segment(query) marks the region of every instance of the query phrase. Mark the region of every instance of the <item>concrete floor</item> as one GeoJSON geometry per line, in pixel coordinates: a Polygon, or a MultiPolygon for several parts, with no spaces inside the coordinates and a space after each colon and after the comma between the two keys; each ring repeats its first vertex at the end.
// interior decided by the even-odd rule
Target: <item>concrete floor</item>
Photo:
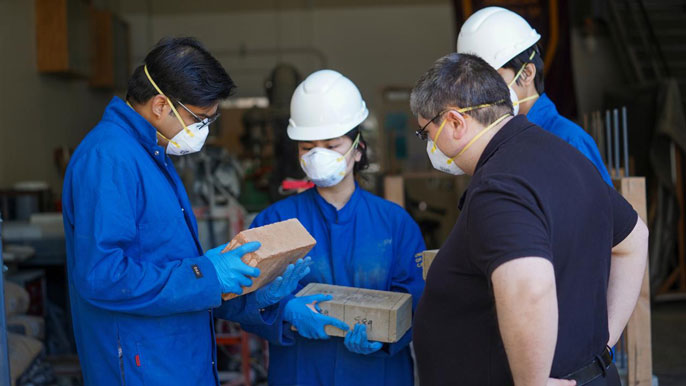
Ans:
{"type": "Polygon", "coordinates": [[[659,386],[686,386],[686,301],[678,302],[654,303],[652,307],[652,334],[653,356],[653,370],[659,381],[659,386]]]}

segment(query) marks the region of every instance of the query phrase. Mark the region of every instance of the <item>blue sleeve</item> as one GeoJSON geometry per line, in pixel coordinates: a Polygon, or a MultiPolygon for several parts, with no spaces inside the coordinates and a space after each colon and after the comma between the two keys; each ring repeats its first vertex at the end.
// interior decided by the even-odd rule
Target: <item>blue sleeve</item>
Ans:
{"type": "Polygon", "coordinates": [[[128,164],[92,151],[73,165],[69,182],[72,193],[67,199],[72,203],[73,211],[70,221],[73,225],[73,258],[69,267],[69,277],[79,295],[88,302],[100,308],[115,311],[147,316],[160,316],[213,308],[221,303],[221,287],[214,268],[209,259],[203,256],[187,256],[174,260],[152,263],[148,256],[137,255],[137,200],[139,176],[131,170],[128,164]],[[195,264],[205,276],[197,280],[193,269],[195,264]]]}
{"type": "MultiPolygon", "coordinates": [[[[412,305],[413,313],[423,292],[425,284],[422,274],[422,253],[426,248],[420,229],[414,220],[403,210],[399,208],[399,214],[396,220],[395,233],[393,237],[395,241],[394,250],[395,261],[393,265],[394,269],[392,273],[391,286],[391,291],[408,293],[412,295],[412,305]]],[[[383,349],[371,355],[381,357],[392,356],[406,347],[411,342],[412,328],[397,342],[384,345],[383,349]]]]}
{"type": "MultiPolygon", "coordinates": [[[[239,322],[244,330],[262,337],[271,343],[279,345],[292,345],[295,341],[294,332],[290,329],[291,324],[284,320],[284,308],[287,302],[291,300],[294,296],[290,295],[285,297],[277,303],[266,309],[261,315],[248,307],[248,311],[238,319],[234,318],[227,318],[239,322]]],[[[280,217],[273,207],[269,207],[260,213],[253,221],[249,228],[262,226],[276,222],[281,221],[280,217]]],[[[300,286],[295,292],[301,290],[300,286]]]]}
{"type": "Polygon", "coordinates": [[[259,309],[256,305],[254,292],[244,296],[240,296],[225,302],[218,308],[214,312],[215,317],[240,323],[243,328],[243,325],[250,326],[266,326],[270,327],[278,321],[279,317],[282,313],[282,309],[285,304],[280,302],[268,307],[259,309]]]}
{"type": "Polygon", "coordinates": [[[577,136],[569,143],[578,150],[592,162],[600,174],[603,179],[609,186],[614,187],[613,183],[606,166],[603,161],[597,146],[594,140],[588,134],[584,132],[585,136],[577,136]]]}

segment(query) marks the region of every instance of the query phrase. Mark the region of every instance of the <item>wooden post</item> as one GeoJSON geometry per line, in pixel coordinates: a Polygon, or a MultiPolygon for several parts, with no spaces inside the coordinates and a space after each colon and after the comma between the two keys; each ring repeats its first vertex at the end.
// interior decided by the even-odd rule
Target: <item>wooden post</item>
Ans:
{"type": "Polygon", "coordinates": [[[404,186],[404,181],[403,176],[397,175],[391,175],[384,177],[384,198],[399,205],[404,208],[405,207],[404,186]]]}
{"type": "MultiPolygon", "coordinates": [[[[647,264],[640,293],[637,304],[625,330],[628,374],[628,386],[643,386],[652,385],[652,352],[651,329],[650,286],[648,268],[647,264]]],[[[640,218],[647,223],[646,189],[644,177],[626,177],[614,180],[615,187],[637,212],[640,218]]]]}

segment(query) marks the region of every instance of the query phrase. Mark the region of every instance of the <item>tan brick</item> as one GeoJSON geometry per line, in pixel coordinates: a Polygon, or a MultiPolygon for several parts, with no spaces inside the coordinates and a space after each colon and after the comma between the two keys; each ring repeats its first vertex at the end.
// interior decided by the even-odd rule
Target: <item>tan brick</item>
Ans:
{"type": "MultiPolygon", "coordinates": [[[[311,283],[296,295],[298,297],[316,294],[332,294],[333,300],[319,303],[322,313],[342,320],[352,329],[357,324],[361,323],[367,325],[368,340],[389,343],[398,341],[407,332],[411,325],[412,313],[412,296],[406,293],[373,290],[331,285],[318,283],[311,283]]],[[[345,336],[346,332],[331,326],[327,326],[325,331],[332,336],[345,336]]]]}
{"type": "Polygon", "coordinates": [[[423,268],[423,277],[426,281],[427,276],[430,266],[435,258],[439,251],[438,249],[433,249],[435,250],[426,250],[422,252],[423,260],[422,264],[423,268]]]}
{"type": "MultiPolygon", "coordinates": [[[[297,219],[290,219],[285,221],[275,223],[243,231],[233,239],[223,252],[232,250],[248,242],[257,241],[261,243],[261,247],[257,251],[245,254],[242,259],[244,263],[260,269],[260,276],[253,279],[253,283],[250,287],[244,288],[243,295],[254,291],[271,282],[285,270],[288,265],[305,256],[317,243],[297,219]]],[[[223,294],[222,299],[228,300],[239,296],[235,294],[223,294]]]]}

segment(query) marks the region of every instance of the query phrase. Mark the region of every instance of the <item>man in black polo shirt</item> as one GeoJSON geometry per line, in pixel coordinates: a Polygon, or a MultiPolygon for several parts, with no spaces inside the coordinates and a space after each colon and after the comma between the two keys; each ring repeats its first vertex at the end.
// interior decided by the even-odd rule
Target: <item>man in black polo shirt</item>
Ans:
{"type": "Polygon", "coordinates": [[[618,374],[605,347],[615,345],[627,322],[638,298],[647,256],[647,229],[630,205],[613,189],[607,186],[594,166],[576,149],[530,122],[523,116],[512,117],[512,107],[507,86],[495,70],[478,57],[454,53],[439,59],[419,80],[412,93],[411,107],[422,127],[416,134],[428,140],[427,151],[435,168],[453,174],[466,173],[473,176],[466,192],[460,201],[461,215],[430,269],[424,294],[417,308],[413,329],[421,385],[574,385],[610,385],[619,385],[618,374]]]}

